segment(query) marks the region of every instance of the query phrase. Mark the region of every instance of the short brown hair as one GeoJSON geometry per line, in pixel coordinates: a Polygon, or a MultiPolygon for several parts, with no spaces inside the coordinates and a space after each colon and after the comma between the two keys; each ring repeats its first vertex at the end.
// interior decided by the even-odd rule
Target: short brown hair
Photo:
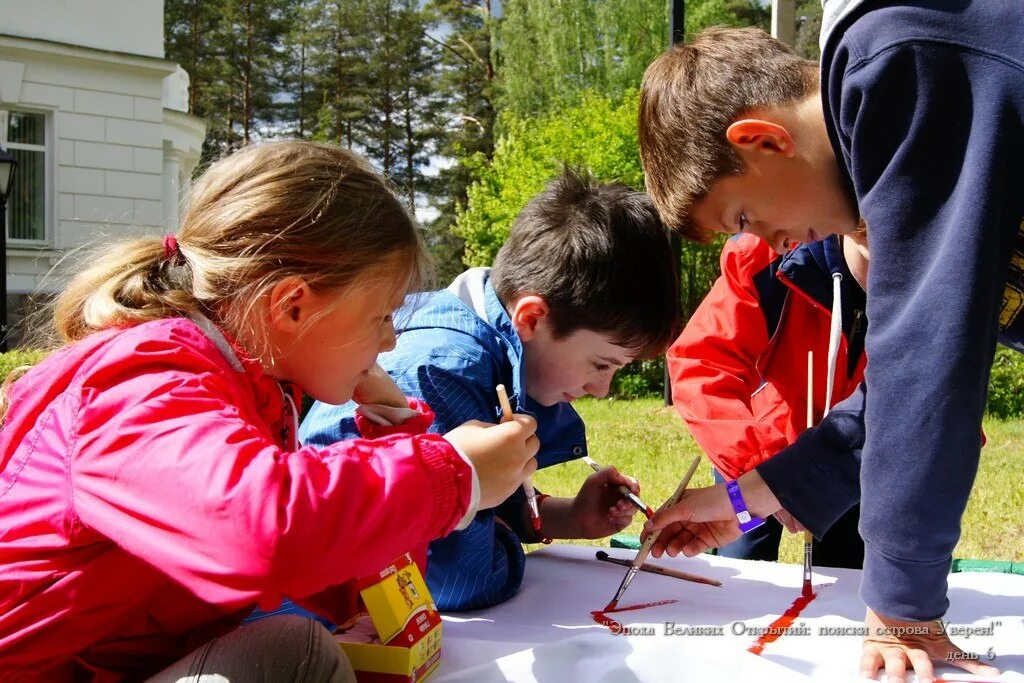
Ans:
{"type": "Polygon", "coordinates": [[[745,112],[804,99],[818,88],[817,63],[798,57],[789,47],[757,28],[713,28],[701,32],[689,43],[675,46],[655,60],[646,70],[642,85],[638,122],[640,152],[648,190],[665,224],[693,240],[706,241],[708,236],[690,222],[688,215],[694,203],[700,201],[720,177],[743,173],[742,163],[725,137],[728,126],[745,112]]]}
{"type": "Polygon", "coordinates": [[[598,182],[584,172],[568,168],[525,206],[514,222],[508,238],[495,259],[492,276],[495,292],[506,307],[517,296],[529,292],[543,297],[549,308],[553,335],[560,339],[582,328],[608,335],[613,343],[633,351],[636,358],[653,358],[663,353],[678,331],[680,315],[679,280],[668,233],[649,197],[622,184],[598,182]]]}

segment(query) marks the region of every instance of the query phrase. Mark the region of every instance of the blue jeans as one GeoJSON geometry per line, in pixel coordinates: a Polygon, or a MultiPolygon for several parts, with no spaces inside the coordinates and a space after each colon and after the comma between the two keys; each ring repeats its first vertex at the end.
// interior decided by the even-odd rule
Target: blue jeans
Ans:
{"type": "MultiPolygon", "coordinates": [[[[815,566],[822,566],[859,569],[863,567],[864,545],[857,528],[859,520],[859,506],[855,506],[842,517],[832,526],[821,540],[815,539],[813,543],[813,557],[815,566]]],[[[730,544],[718,549],[716,553],[721,556],[742,559],[766,561],[777,561],[783,526],[773,517],[768,517],[763,525],[749,532],[730,544]]],[[[726,481],[716,469],[714,475],[716,483],[722,483],[726,481]]]]}

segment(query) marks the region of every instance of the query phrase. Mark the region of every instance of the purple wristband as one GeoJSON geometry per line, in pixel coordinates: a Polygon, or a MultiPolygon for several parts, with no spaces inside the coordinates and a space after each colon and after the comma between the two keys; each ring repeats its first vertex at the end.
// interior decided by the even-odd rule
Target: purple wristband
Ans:
{"type": "Polygon", "coordinates": [[[764,524],[764,520],[759,517],[752,516],[748,510],[745,503],[736,480],[733,480],[726,483],[726,489],[737,518],[741,532],[746,533],[759,527],[764,524]]]}

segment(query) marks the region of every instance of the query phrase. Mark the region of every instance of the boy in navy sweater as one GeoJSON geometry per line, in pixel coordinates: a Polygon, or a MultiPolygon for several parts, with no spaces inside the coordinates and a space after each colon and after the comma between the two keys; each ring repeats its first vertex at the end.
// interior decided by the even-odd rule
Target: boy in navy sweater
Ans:
{"type": "MultiPolygon", "coordinates": [[[[783,507],[818,537],[859,499],[866,552],[862,589],[869,627],[908,624],[929,626],[930,635],[902,639],[872,635],[866,640],[861,672],[871,675],[884,663],[890,680],[902,680],[908,659],[923,681],[933,676],[929,658],[948,658],[969,671],[991,675],[992,668],[962,657],[933,622],[947,611],[946,578],[978,462],[987,383],[997,338],[1019,349],[1024,333],[1021,288],[1024,151],[1024,16],[1018,3],[946,0],[833,2],[826,4],[821,70],[757,30],[712,30],[660,57],[645,74],[640,115],[640,143],[649,190],[667,224],[697,238],[707,231],[751,232],[783,251],[798,243],[852,231],[862,218],[867,226],[872,257],[868,286],[868,366],[864,386],[797,442],[738,481],[750,512],[765,515],[783,507]]],[[[655,519],[652,530],[674,523],[654,552],[692,553],[739,536],[731,500],[718,488],[694,492],[675,509],[655,519]]]]}

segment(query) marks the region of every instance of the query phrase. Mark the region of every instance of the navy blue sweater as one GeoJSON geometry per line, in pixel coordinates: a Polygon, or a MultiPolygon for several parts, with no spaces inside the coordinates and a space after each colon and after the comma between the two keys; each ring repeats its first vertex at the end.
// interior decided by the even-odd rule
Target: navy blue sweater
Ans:
{"type": "Polygon", "coordinates": [[[835,27],[822,54],[822,93],[825,118],[834,152],[868,229],[871,252],[868,292],[867,374],[863,388],[837,407],[822,424],[758,469],[785,508],[818,536],[860,498],[860,531],[867,546],[861,597],[876,612],[908,620],[935,620],[947,610],[946,579],[978,463],[987,383],[998,336],[1019,349],[1024,325],[1021,273],[1024,268],[1024,129],[1024,11],[1019,0],[921,0],[917,2],[866,2],[835,27]]]}

